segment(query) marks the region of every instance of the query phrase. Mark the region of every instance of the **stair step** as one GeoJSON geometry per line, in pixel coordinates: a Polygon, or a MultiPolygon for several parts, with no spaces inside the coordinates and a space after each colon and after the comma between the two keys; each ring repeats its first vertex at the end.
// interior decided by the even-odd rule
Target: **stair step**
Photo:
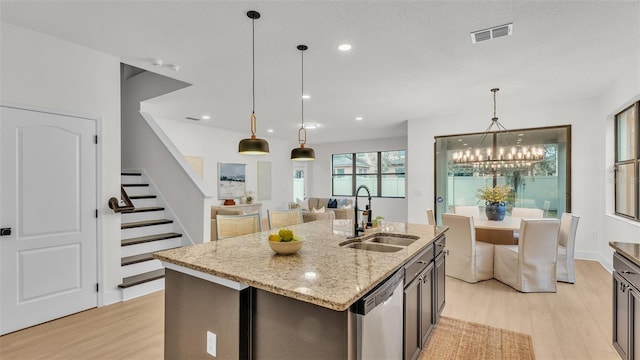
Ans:
{"type": "Polygon", "coordinates": [[[155,195],[132,195],[134,196],[130,196],[128,197],[132,200],[139,199],[150,199],[157,198],[157,196],[155,195]]]}
{"type": "Polygon", "coordinates": [[[142,174],[138,172],[123,172],[122,171],[121,176],[141,176],[142,174]]]}
{"type": "Polygon", "coordinates": [[[178,233],[173,232],[167,233],[152,235],[138,237],[125,239],[121,239],[121,246],[126,246],[144,243],[181,237],[182,235],[178,233]]]}
{"type": "Polygon", "coordinates": [[[137,275],[124,278],[122,284],[117,286],[121,288],[126,288],[159,279],[164,278],[164,269],[159,269],[153,271],[137,275]]]}
{"type": "Polygon", "coordinates": [[[127,211],[123,211],[123,213],[137,213],[148,212],[159,211],[163,211],[166,209],[163,207],[157,207],[153,206],[151,207],[139,207],[132,210],[127,211]]]}
{"type": "MultiPolygon", "coordinates": [[[[131,256],[125,257],[121,259],[121,266],[126,266],[151,260],[155,259],[153,257],[154,252],[148,252],[150,253],[145,253],[131,256]]],[[[175,246],[174,248],[169,248],[165,250],[175,249],[175,246]]]]}
{"type": "Polygon", "coordinates": [[[150,220],[134,222],[124,223],[121,224],[121,229],[128,229],[141,227],[158,225],[167,224],[173,223],[173,220],[167,219],[160,219],[158,220],[150,220]]]}
{"type": "Polygon", "coordinates": [[[150,184],[138,183],[134,183],[132,184],[122,184],[123,187],[148,187],[149,185],[150,184]]]}

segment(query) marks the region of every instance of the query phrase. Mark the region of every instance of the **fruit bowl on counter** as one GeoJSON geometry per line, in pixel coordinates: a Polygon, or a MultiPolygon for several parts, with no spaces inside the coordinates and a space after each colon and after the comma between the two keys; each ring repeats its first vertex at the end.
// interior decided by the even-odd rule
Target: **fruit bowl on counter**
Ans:
{"type": "Polygon", "coordinates": [[[280,229],[278,233],[269,235],[269,245],[274,252],[280,255],[289,255],[294,254],[301,249],[305,239],[301,236],[294,235],[292,231],[288,229],[280,229]]]}

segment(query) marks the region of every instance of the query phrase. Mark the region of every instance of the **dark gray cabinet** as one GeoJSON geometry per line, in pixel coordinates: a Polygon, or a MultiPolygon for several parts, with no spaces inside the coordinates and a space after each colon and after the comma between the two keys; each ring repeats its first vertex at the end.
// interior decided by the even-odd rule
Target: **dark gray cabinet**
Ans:
{"type": "Polygon", "coordinates": [[[404,360],[411,360],[416,359],[427,340],[444,306],[444,254],[442,250],[444,246],[444,235],[434,242],[405,264],[404,311],[404,360]]]}
{"type": "Polygon", "coordinates": [[[614,254],[613,291],[613,345],[623,359],[640,359],[640,268],[627,259],[615,252],[614,254]]]}

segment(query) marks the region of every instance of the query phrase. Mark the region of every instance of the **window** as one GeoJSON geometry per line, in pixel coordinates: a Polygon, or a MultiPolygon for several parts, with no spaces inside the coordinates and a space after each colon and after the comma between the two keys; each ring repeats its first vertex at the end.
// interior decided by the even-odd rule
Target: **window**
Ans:
{"type": "Polygon", "coordinates": [[[386,151],[340,154],[332,154],[332,195],[337,196],[354,196],[357,188],[362,185],[368,186],[372,196],[379,197],[405,197],[406,154],[405,150],[395,150],[393,151],[386,151]]]}
{"type": "Polygon", "coordinates": [[[638,221],[640,221],[640,192],[638,179],[640,168],[640,138],[639,111],[640,103],[635,103],[615,116],[615,214],[638,221]]]}
{"type": "Polygon", "coordinates": [[[480,143],[484,133],[479,133],[436,137],[435,150],[435,191],[436,197],[434,206],[438,219],[442,213],[453,212],[454,205],[479,205],[483,214],[485,204],[477,200],[477,190],[485,185],[492,186],[496,184],[511,186],[512,191],[507,201],[507,209],[508,215],[513,207],[525,207],[542,209],[545,217],[560,217],[563,212],[570,212],[570,182],[571,126],[567,126],[512,130],[507,133],[494,133],[494,153],[498,153],[502,145],[508,146],[514,141],[523,146],[531,146],[542,147],[544,151],[544,159],[527,170],[503,169],[499,170],[466,167],[453,164],[452,153],[473,147],[480,143]]]}

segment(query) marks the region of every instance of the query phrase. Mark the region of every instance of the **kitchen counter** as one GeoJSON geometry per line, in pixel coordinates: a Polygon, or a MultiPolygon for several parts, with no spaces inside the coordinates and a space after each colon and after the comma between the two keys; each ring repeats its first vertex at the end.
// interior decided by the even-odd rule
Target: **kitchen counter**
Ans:
{"type": "Polygon", "coordinates": [[[418,240],[398,252],[378,252],[340,247],[354,231],[350,220],[327,220],[311,222],[288,227],[297,235],[304,237],[305,244],[297,254],[286,256],[274,254],[268,244],[268,235],[276,231],[268,231],[155,253],[154,257],[163,261],[169,269],[184,268],[298,300],[333,310],[343,311],[397,270],[409,259],[445,232],[446,228],[429,225],[386,222],[383,229],[368,229],[360,238],[377,233],[387,233],[419,236],[418,240]]]}
{"type": "Polygon", "coordinates": [[[633,262],[635,265],[640,266],[640,244],[636,243],[618,242],[609,242],[610,247],[612,247],[615,251],[619,253],[629,260],[633,262]]]}

